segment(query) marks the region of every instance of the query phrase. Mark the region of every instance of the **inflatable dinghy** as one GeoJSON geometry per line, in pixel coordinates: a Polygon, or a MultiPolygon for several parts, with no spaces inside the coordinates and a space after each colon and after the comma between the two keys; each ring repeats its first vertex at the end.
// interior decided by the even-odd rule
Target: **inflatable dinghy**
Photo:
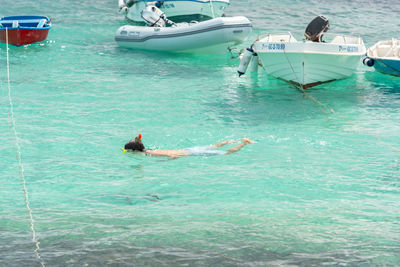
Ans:
{"type": "Polygon", "coordinates": [[[162,51],[191,52],[221,53],[226,52],[227,48],[241,43],[246,40],[251,32],[252,28],[251,22],[245,17],[241,16],[233,17],[221,17],[202,22],[198,22],[182,23],[176,24],[168,20],[162,12],[157,10],[150,6],[156,13],[152,14],[152,20],[148,19],[143,12],[142,16],[149,26],[136,26],[126,25],[119,28],[116,34],[115,39],[119,46],[124,47],[139,49],[162,51]],[[172,24],[172,27],[165,27],[165,24],[172,24]]]}

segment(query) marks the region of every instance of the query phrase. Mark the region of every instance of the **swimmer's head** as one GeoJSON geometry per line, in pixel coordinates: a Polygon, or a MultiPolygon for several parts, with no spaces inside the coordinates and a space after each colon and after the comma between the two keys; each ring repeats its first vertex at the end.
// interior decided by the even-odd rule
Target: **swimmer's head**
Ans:
{"type": "Polygon", "coordinates": [[[143,151],[145,148],[141,140],[141,134],[140,134],[133,140],[132,140],[125,144],[125,145],[124,149],[126,150],[139,151],[143,151]]]}

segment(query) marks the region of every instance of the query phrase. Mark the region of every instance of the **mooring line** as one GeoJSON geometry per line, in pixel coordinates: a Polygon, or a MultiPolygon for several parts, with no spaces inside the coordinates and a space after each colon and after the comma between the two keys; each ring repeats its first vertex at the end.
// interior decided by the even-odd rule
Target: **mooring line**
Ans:
{"type": "Polygon", "coordinates": [[[22,190],[24,194],[25,206],[27,210],[30,223],[30,229],[32,233],[32,240],[35,244],[35,248],[34,252],[38,260],[43,267],[46,267],[40,255],[39,250],[40,249],[39,245],[40,243],[37,238],[34,226],[34,221],[31,208],[29,204],[28,191],[26,185],[26,181],[24,175],[24,168],[22,162],[21,151],[20,146],[18,142],[18,138],[15,124],[13,103],[11,95],[10,76],[9,58],[8,37],[8,29],[6,26],[6,47],[7,63],[8,95],[10,107],[11,118],[9,114],[8,119],[9,123],[10,131],[13,136],[15,141],[14,144],[20,179],[22,190]]]}
{"type": "MultiPolygon", "coordinates": [[[[361,128],[358,124],[350,120],[336,112],[334,109],[316,99],[312,96],[303,91],[303,96],[309,98],[315,103],[319,105],[338,117],[339,118],[344,121],[348,123],[358,127],[361,128]]],[[[375,138],[379,142],[390,148],[393,152],[400,154],[400,150],[394,147],[393,145],[382,140],[381,137],[368,131],[364,129],[358,131],[361,133],[366,134],[371,136],[375,138]]]]}
{"type": "MultiPolygon", "coordinates": [[[[304,93],[304,89],[302,84],[295,71],[286,53],[286,47],[284,47],[283,51],[287,61],[288,61],[288,62],[295,77],[298,82],[298,84],[295,83],[296,88],[300,88],[302,93],[304,93]]],[[[304,72],[303,74],[303,83],[304,81],[304,72]]]]}
{"type": "MultiPolygon", "coordinates": [[[[336,115],[336,116],[344,121],[348,122],[348,123],[358,127],[361,128],[361,127],[352,121],[339,114],[332,108],[327,105],[316,99],[312,96],[308,94],[301,83],[298,84],[294,83],[294,86],[302,93],[304,97],[306,97],[310,99],[315,103],[323,108],[322,111],[327,110],[331,113],[336,115]]],[[[381,137],[365,130],[361,130],[363,131],[358,131],[360,132],[371,136],[375,138],[379,142],[390,148],[393,151],[399,154],[400,154],[400,150],[396,148],[392,145],[382,140],[381,137]]],[[[283,51],[287,61],[288,62],[293,73],[296,79],[300,82],[292,65],[286,53],[285,48],[283,51]]]]}

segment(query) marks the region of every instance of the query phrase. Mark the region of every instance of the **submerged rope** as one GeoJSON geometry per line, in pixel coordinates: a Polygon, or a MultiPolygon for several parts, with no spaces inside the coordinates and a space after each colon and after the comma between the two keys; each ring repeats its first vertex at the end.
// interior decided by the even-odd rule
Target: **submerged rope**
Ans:
{"type": "Polygon", "coordinates": [[[10,109],[9,121],[10,132],[12,132],[15,141],[14,144],[20,179],[21,184],[24,195],[25,205],[27,210],[30,223],[30,229],[32,233],[32,240],[35,244],[35,248],[34,252],[41,265],[45,267],[45,265],[40,255],[39,250],[39,245],[40,243],[37,238],[34,226],[34,222],[31,207],[30,209],[29,202],[28,193],[24,176],[24,168],[22,163],[21,150],[18,141],[17,133],[15,124],[13,103],[11,95],[10,76],[9,56],[8,39],[8,28],[6,28],[6,48],[7,62],[8,94],[10,109]]]}
{"type": "MultiPolygon", "coordinates": [[[[350,120],[336,112],[335,111],[334,109],[330,107],[316,99],[312,96],[303,91],[303,96],[309,98],[315,103],[319,105],[338,117],[339,118],[344,121],[357,127],[362,128],[361,126],[360,126],[356,123],[350,120]]],[[[379,142],[390,148],[393,152],[400,154],[400,150],[399,149],[394,147],[393,145],[382,140],[381,137],[364,129],[358,131],[361,133],[366,134],[375,138],[379,142]]]]}
{"type": "MultiPolygon", "coordinates": [[[[313,102],[322,107],[324,111],[327,110],[331,113],[336,115],[338,117],[344,121],[348,123],[358,127],[361,128],[361,127],[352,121],[337,113],[334,109],[323,103],[307,93],[304,89],[303,85],[301,84],[287,55],[285,49],[284,50],[284,54],[296,79],[300,82],[298,83],[294,83],[294,86],[302,93],[304,97],[311,99],[313,102]]],[[[393,151],[399,154],[400,154],[400,150],[396,148],[392,145],[382,140],[381,137],[366,130],[364,130],[359,132],[372,136],[379,142],[390,148],[393,151]]],[[[303,74],[304,76],[304,71],[303,74]]]]}
{"type": "Polygon", "coordinates": [[[241,54],[241,52],[236,50],[238,49],[234,47],[227,47],[227,49],[231,56],[231,59],[240,58],[241,54]],[[233,52],[237,52],[237,55],[234,55],[233,52]]]}

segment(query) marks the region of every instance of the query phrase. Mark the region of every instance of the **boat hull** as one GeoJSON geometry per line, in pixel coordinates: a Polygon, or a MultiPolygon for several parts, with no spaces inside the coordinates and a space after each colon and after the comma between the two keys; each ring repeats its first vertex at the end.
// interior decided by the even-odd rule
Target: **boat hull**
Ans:
{"type": "MultiPolygon", "coordinates": [[[[48,35],[49,29],[38,30],[36,29],[9,29],[8,32],[8,43],[16,46],[20,46],[28,44],[30,44],[42,41],[46,39],[48,35]]],[[[0,29],[0,42],[6,43],[6,30],[0,29]]]]}
{"type": "Polygon", "coordinates": [[[285,43],[280,43],[256,42],[254,46],[255,51],[258,55],[267,73],[275,77],[300,86],[304,89],[327,82],[345,78],[353,74],[353,73],[358,66],[365,51],[365,47],[363,44],[359,45],[345,45],[322,43],[309,43],[305,42],[285,43]]]}
{"type": "Polygon", "coordinates": [[[400,40],[393,39],[391,40],[385,40],[377,42],[374,46],[370,47],[367,52],[367,57],[373,60],[373,65],[376,71],[386,74],[397,76],[400,76],[400,40]]]}
{"type": "Polygon", "coordinates": [[[4,17],[0,19],[0,42],[7,42],[12,45],[19,46],[30,44],[42,41],[46,39],[49,31],[51,27],[51,23],[49,18],[45,16],[33,16],[29,15],[27,16],[12,16],[4,17]]]}
{"type": "Polygon", "coordinates": [[[382,73],[396,76],[400,76],[400,59],[386,59],[372,58],[374,61],[374,66],[375,70],[382,73]]]}
{"type": "MultiPolygon", "coordinates": [[[[167,0],[161,5],[160,9],[165,13],[167,17],[173,21],[178,22],[196,20],[201,21],[212,18],[221,17],[225,10],[229,5],[229,0],[212,1],[208,0],[167,0]]],[[[129,8],[128,12],[126,14],[126,18],[133,21],[138,22],[143,22],[140,13],[146,6],[146,2],[150,1],[139,1],[129,8]]]]}
{"type": "Polygon", "coordinates": [[[252,29],[251,22],[245,17],[222,17],[182,27],[166,27],[160,28],[137,26],[131,26],[127,25],[119,28],[116,34],[115,39],[120,46],[124,47],[148,50],[186,52],[218,53],[222,53],[226,52],[227,48],[241,43],[246,40],[252,29]]]}

